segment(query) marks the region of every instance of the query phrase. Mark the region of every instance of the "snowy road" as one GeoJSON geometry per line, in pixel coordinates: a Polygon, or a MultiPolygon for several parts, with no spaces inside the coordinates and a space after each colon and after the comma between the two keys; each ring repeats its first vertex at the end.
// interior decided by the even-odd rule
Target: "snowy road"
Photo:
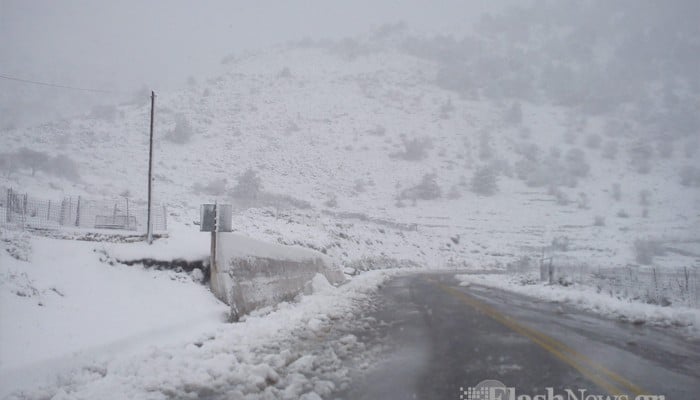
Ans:
{"type": "Polygon", "coordinates": [[[631,400],[640,394],[665,395],[666,399],[697,399],[700,392],[700,343],[689,341],[671,332],[649,327],[617,322],[572,310],[555,303],[543,302],[504,292],[475,286],[459,287],[451,274],[421,274],[392,279],[379,293],[380,305],[374,317],[388,323],[378,330],[356,334],[363,340],[384,342],[389,349],[381,362],[361,378],[356,379],[342,398],[363,399],[408,399],[413,398],[460,399],[461,391],[486,379],[496,379],[515,389],[516,394],[546,394],[546,388],[552,387],[553,393],[566,395],[566,388],[579,395],[583,389],[588,394],[626,394],[631,400]]]}

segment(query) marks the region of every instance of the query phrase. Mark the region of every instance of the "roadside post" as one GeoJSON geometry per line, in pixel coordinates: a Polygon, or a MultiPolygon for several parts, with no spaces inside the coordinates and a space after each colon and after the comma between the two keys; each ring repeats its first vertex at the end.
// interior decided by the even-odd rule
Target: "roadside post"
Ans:
{"type": "Polygon", "coordinates": [[[200,232],[211,232],[210,257],[210,287],[212,291],[220,300],[227,301],[226,296],[226,288],[221,287],[221,283],[218,276],[219,270],[217,263],[217,240],[219,232],[232,232],[232,206],[229,204],[221,204],[215,203],[213,204],[202,204],[200,208],[200,232]]]}

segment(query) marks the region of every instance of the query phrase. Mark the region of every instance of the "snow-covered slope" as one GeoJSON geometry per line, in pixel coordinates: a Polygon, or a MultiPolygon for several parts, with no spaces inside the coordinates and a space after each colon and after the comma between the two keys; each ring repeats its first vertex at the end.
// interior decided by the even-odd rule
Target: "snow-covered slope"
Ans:
{"type": "MultiPolygon", "coordinates": [[[[697,187],[680,185],[682,168],[696,163],[690,150],[685,156],[679,140],[668,148],[639,141],[634,121],[574,116],[567,108],[537,104],[466,99],[434,84],[438,64],[389,49],[351,56],[323,47],[274,48],[245,58],[228,60],[229,73],[176,93],[158,93],[156,114],[155,187],[157,198],[170,206],[175,220],[190,224],[200,203],[216,199],[229,202],[239,175],[251,168],[261,179],[263,190],[279,195],[256,203],[263,208],[242,210],[234,217],[236,228],[251,235],[287,243],[295,242],[324,250],[346,262],[373,255],[415,260],[431,268],[448,264],[507,263],[528,251],[550,245],[553,237],[568,236],[572,249],[592,249],[588,255],[621,266],[634,261],[633,242],[645,238],[697,243],[700,201],[697,187]],[[473,178],[478,169],[491,169],[497,180],[497,192],[489,197],[472,191],[473,178]],[[427,194],[409,189],[428,179],[427,194]],[[640,162],[638,153],[652,152],[640,162]]],[[[74,184],[39,172],[32,178],[27,169],[2,178],[4,185],[46,196],[77,192],[94,197],[114,197],[127,192],[134,198],[143,200],[149,104],[118,105],[112,119],[86,118],[3,133],[6,152],[25,146],[52,154],[66,153],[78,163],[84,182],[74,184]]],[[[674,263],[690,264],[696,255],[674,263]]]]}

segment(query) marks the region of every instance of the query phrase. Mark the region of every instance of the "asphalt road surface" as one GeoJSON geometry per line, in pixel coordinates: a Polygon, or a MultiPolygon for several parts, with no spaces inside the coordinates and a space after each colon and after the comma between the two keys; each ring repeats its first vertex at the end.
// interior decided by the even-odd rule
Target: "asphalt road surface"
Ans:
{"type": "Polygon", "coordinates": [[[356,333],[363,341],[384,341],[389,349],[377,365],[357,378],[341,397],[349,399],[484,399],[488,397],[467,392],[470,388],[487,379],[497,380],[514,389],[516,396],[548,395],[548,389],[558,400],[569,400],[567,389],[582,399],[606,398],[633,399],[640,395],[662,395],[671,400],[700,400],[700,343],[683,338],[675,330],[656,328],[614,321],[571,309],[562,305],[477,286],[460,287],[452,274],[419,274],[392,279],[380,292],[378,309],[373,316],[383,323],[379,333],[356,333]]]}

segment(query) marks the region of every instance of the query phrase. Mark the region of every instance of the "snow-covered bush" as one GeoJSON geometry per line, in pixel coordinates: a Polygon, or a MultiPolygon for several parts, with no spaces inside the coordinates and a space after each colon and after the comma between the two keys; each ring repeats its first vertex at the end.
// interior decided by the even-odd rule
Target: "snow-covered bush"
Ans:
{"type": "Polygon", "coordinates": [[[599,216],[599,215],[594,217],[594,226],[605,226],[605,219],[603,216],[599,216]]]}
{"type": "Polygon", "coordinates": [[[19,164],[20,167],[30,169],[33,177],[37,171],[42,171],[47,169],[49,161],[49,157],[46,153],[37,151],[22,147],[17,152],[16,160],[19,164]]]}
{"type": "Polygon", "coordinates": [[[193,129],[190,123],[184,114],[179,113],[175,115],[175,124],[174,128],[165,135],[165,139],[174,143],[179,144],[184,144],[189,142],[194,133],[193,129]]]}
{"type": "Polygon", "coordinates": [[[555,251],[568,251],[570,247],[570,239],[566,236],[559,236],[554,238],[553,238],[551,242],[550,248],[555,251]]]}
{"type": "Polygon", "coordinates": [[[231,195],[236,198],[247,199],[257,199],[262,191],[262,183],[260,178],[255,170],[249,168],[242,174],[238,178],[237,183],[231,191],[231,195]]]}
{"type": "Polygon", "coordinates": [[[471,180],[471,190],[476,194],[488,196],[495,194],[498,190],[497,183],[497,174],[492,167],[488,166],[477,168],[471,180]]]}
{"type": "Polygon", "coordinates": [[[586,161],[585,154],[582,149],[574,148],[567,152],[565,157],[567,170],[568,174],[573,177],[583,177],[587,176],[590,169],[590,167],[586,161]]]}
{"type": "Polygon", "coordinates": [[[700,168],[693,166],[686,166],[681,169],[680,174],[680,181],[681,185],[691,187],[700,187],[700,168]]]}
{"type": "Polygon", "coordinates": [[[629,149],[628,153],[630,158],[630,162],[632,166],[635,171],[641,174],[648,174],[651,170],[651,162],[653,155],[653,149],[648,143],[640,141],[636,143],[629,149]]]}
{"type": "Polygon", "coordinates": [[[621,209],[616,213],[617,217],[622,218],[629,218],[629,214],[623,209],[621,209]]]}
{"type": "Polygon", "coordinates": [[[409,140],[404,140],[403,144],[405,149],[401,152],[393,154],[392,156],[395,157],[410,161],[419,161],[423,159],[428,156],[428,151],[433,148],[433,144],[432,139],[426,137],[422,138],[416,138],[409,140]]]}
{"type": "Polygon", "coordinates": [[[324,203],[325,206],[330,208],[334,208],[338,206],[337,197],[335,194],[331,194],[327,200],[324,203]]]}
{"type": "Polygon", "coordinates": [[[422,178],[421,182],[410,188],[403,190],[400,195],[400,198],[415,200],[419,199],[424,200],[430,200],[442,197],[442,190],[437,183],[437,174],[433,173],[427,173],[422,178]]]}
{"type": "Polygon", "coordinates": [[[366,132],[368,133],[375,136],[381,136],[385,135],[386,131],[385,127],[381,125],[377,124],[373,129],[370,129],[366,132]]]}

